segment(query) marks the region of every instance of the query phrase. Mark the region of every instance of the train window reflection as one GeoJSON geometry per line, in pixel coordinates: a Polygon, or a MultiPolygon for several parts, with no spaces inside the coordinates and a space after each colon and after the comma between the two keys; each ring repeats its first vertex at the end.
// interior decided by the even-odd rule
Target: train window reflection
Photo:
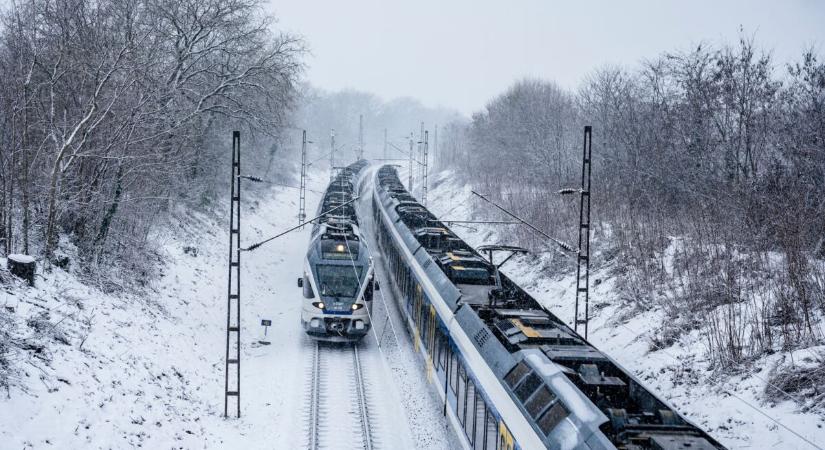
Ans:
{"type": "Polygon", "coordinates": [[[515,389],[515,393],[518,398],[524,403],[530,396],[542,383],[541,378],[534,373],[530,373],[520,385],[515,389]]]}
{"type": "Polygon", "coordinates": [[[555,396],[546,386],[542,386],[530,400],[526,404],[525,406],[530,414],[534,419],[538,418],[540,414],[551,401],[555,399],[555,396]]]}
{"type": "Polygon", "coordinates": [[[561,402],[557,402],[539,419],[538,424],[540,428],[545,435],[549,435],[552,430],[568,415],[568,411],[561,402]]]}
{"type": "Polygon", "coordinates": [[[320,294],[325,296],[346,297],[351,298],[358,294],[359,281],[362,277],[362,267],[350,265],[318,265],[317,269],[319,281],[320,294]]]}
{"type": "Polygon", "coordinates": [[[510,387],[515,387],[518,383],[531,369],[523,362],[521,362],[511,370],[511,372],[506,375],[505,380],[510,387]]]}

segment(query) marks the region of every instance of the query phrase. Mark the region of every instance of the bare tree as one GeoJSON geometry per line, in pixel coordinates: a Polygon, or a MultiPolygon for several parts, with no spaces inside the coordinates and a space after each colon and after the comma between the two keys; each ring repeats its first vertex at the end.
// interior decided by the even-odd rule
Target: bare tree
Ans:
{"type": "Polygon", "coordinates": [[[0,117],[11,126],[3,127],[0,138],[10,143],[11,151],[3,154],[3,227],[8,252],[13,248],[12,232],[21,224],[27,253],[32,211],[41,214],[33,222],[43,233],[35,248],[53,261],[62,234],[98,261],[106,251],[136,247],[120,243],[128,236],[119,232],[117,242],[107,245],[113,226],[126,233],[139,226],[148,231],[154,220],[129,214],[162,209],[170,195],[185,191],[194,198],[213,181],[209,176],[222,160],[209,154],[215,150],[206,137],[231,128],[244,128],[263,135],[277,135],[296,97],[296,82],[302,70],[303,43],[295,37],[273,31],[274,21],[256,0],[211,0],[203,1],[131,0],[126,2],[77,0],[13,2],[0,24],[0,69],[12,84],[0,97],[12,115],[0,117]],[[22,193],[21,208],[12,203],[22,193]],[[22,221],[13,220],[22,211],[22,221]]]}

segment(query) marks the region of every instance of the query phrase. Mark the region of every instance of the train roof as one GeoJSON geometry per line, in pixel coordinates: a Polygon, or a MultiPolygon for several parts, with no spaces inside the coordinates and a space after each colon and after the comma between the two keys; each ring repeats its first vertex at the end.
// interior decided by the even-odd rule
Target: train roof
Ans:
{"type": "Polygon", "coordinates": [[[369,257],[368,251],[360,231],[354,203],[347,203],[356,198],[356,183],[359,172],[368,164],[363,159],[340,170],[329,184],[319,204],[317,216],[321,216],[314,223],[307,256],[312,260],[321,259],[331,261],[337,260],[348,261],[352,258],[359,261],[369,257]],[[346,252],[342,253],[338,246],[342,243],[346,245],[346,252]]]}
{"type": "Polygon", "coordinates": [[[315,222],[312,233],[314,237],[321,232],[327,234],[326,238],[356,239],[358,234],[352,230],[359,225],[354,203],[350,203],[357,195],[355,184],[358,174],[368,163],[364,160],[360,160],[340,170],[330,182],[319,205],[317,213],[319,217],[315,222]]]}

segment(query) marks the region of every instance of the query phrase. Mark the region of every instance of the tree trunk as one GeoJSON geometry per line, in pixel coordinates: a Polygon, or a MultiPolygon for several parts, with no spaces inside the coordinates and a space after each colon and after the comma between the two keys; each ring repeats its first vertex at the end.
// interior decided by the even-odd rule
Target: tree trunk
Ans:
{"type": "MultiPolygon", "coordinates": [[[[112,220],[117,211],[122,194],[123,168],[122,164],[118,166],[118,170],[116,176],[116,183],[113,201],[107,210],[103,217],[99,231],[94,242],[94,248],[102,249],[104,243],[112,220]]],[[[100,249],[98,253],[103,252],[100,249]]]]}
{"type": "Polygon", "coordinates": [[[45,246],[44,253],[47,260],[51,260],[54,250],[55,244],[54,240],[55,236],[56,210],[57,206],[58,184],[60,176],[60,159],[57,159],[54,164],[50,178],[47,215],[45,242],[45,246]]]}
{"type": "Polygon", "coordinates": [[[24,165],[22,179],[20,182],[22,194],[23,224],[22,225],[23,253],[29,254],[29,242],[30,220],[29,169],[29,162],[28,153],[24,151],[22,156],[24,165]]]}

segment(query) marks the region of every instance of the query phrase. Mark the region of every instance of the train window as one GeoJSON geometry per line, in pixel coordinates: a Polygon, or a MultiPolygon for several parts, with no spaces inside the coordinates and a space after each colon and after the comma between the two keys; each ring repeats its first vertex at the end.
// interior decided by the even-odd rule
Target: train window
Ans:
{"type": "Polygon", "coordinates": [[[412,276],[411,271],[407,268],[406,278],[407,276],[406,289],[406,296],[408,304],[412,304],[413,297],[413,293],[414,279],[412,276]]]}
{"type": "Polygon", "coordinates": [[[434,368],[439,368],[440,339],[440,335],[437,323],[434,317],[431,317],[432,324],[431,329],[431,350],[430,354],[432,358],[434,368]]]}
{"type": "Polygon", "coordinates": [[[467,380],[467,392],[465,404],[465,422],[464,427],[465,433],[471,445],[473,444],[474,432],[476,391],[474,382],[470,379],[467,380]]]}
{"type": "Polygon", "coordinates": [[[363,266],[331,265],[317,265],[316,269],[318,276],[318,280],[320,295],[340,297],[354,297],[358,292],[363,274],[363,266]]]}
{"type": "Polygon", "coordinates": [[[538,423],[539,427],[545,435],[549,435],[552,430],[569,414],[567,410],[561,402],[557,401],[539,420],[538,423]]]}
{"type": "Polygon", "coordinates": [[[425,317],[426,305],[424,304],[423,297],[421,294],[421,287],[416,282],[416,319],[421,336],[422,344],[426,347],[426,337],[427,333],[426,322],[425,317]]]}
{"type": "Polygon", "coordinates": [[[458,380],[457,403],[456,411],[459,421],[463,425],[464,423],[464,415],[466,403],[467,381],[465,371],[463,365],[459,364],[458,367],[458,380]]]}
{"type": "Polygon", "coordinates": [[[430,305],[429,310],[430,314],[429,315],[429,353],[432,359],[435,357],[436,347],[436,338],[437,328],[435,312],[434,306],[430,305]]]}
{"type": "Polygon", "coordinates": [[[490,409],[487,410],[486,424],[485,443],[484,450],[498,450],[498,429],[499,429],[497,421],[495,417],[490,409]]]}
{"type": "Polygon", "coordinates": [[[538,419],[541,413],[556,397],[554,393],[549,390],[547,386],[542,385],[525,405],[525,406],[529,413],[534,419],[538,419]]]}
{"type": "Polygon", "coordinates": [[[309,278],[305,275],[303,279],[303,294],[305,298],[310,299],[315,298],[315,295],[309,278]]]}
{"type": "Polygon", "coordinates": [[[542,383],[541,378],[534,373],[530,373],[518,386],[515,390],[516,396],[524,403],[536,390],[542,383]]]}
{"type": "Polygon", "coordinates": [[[458,359],[456,354],[451,351],[450,354],[450,362],[449,366],[450,372],[450,385],[453,393],[457,393],[457,389],[458,383],[457,384],[458,374],[458,359]]]}
{"type": "Polygon", "coordinates": [[[529,366],[528,366],[523,362],[519,362],[505,377],[505,382],[513,389],[518,383],[530,370],[529,366]]]}
{"type": "Polygon", "coordinates": [[[443,369],[446,368],[447,363],[449,348],[447,339],[439,329],[439,335],[440,339],[439,346],[439,357],[438,359],[439,363],[439,367],[443,369]]]}
{"type": "MultiPolygon", "coordinates": [[[[423,308],[423,300],[421,286],[417,283],[415,283],[415,287],[414,302],[415,306],[414,313],[414,320],[418,327],[420,333],[424,334],[424,325],[422,320],[423,308]]],[[[423,335],[421,338],[423,342],[425,339],[423,335]]]]}
{"type": "Polygon", "coordinates": [[[475,450],[484,450],[484,439],[486,426],[485,421],[487,414],[487,409],[483,398],[477,389],[476,394],[475,425],[474,426],[474,437],[473,441],[475,450]]]}

